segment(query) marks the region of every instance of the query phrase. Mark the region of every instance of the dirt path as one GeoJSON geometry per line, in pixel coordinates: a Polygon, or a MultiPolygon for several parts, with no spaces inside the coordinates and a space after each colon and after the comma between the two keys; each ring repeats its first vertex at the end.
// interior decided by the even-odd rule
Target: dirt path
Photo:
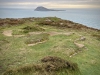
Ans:
{"type": "Polygon", "coordinates": [[[49,36],[55,36],[56,35],[63,34],[68,36],[74,34],[74,32],[65,32],[67,33],[63,32],[65,33],[61,32],[30,32],[29,34],[35,35],[36,34],[47,33],[51,35],[49,36]]]}
{"type": "Polygon", "coordinates": [[[24,35],[13,35],[13,36],[18,38],[21,37],[26,36],[24,35]]]}
{"type": "Polygon", "coordinates": [[[10,36],[19,37],[26,36],[24,35],[12,35],[12,30],[5,30],[2,34],[6,36],[10,36]]]}
{"type": "Polygon", "coordinates": [[[65,32],[67,33],[63,32],[65,33],[61,32],[51,32],[49,33],[51,36],[60,35],[61,34],[69,36],[70,35],[75,34],[72,32],[65,32]]]}
{"type": "Polygon", "coordinates": [[[12,36],[12,30],[6,30],[2,33],[6,36],[12,36]]]}
{"type": "MultiPolygon", "coordinates": [[[[55,36],[56,35],[63,34],[68,36],[74,34],[73,32],[65,32],[67,33],[59,32],[30,32],[29,34],[35,35],[36,34],[47,33],[51,35],[49,36],[55,36]]],[[[12,36],[12,30],[6,30],[2,33],[6,36],[12,36]]],[[[25,35],[15,35],[15,37],[20,37],[25,35]]]]}
{"type": "Polygon", "coordinates": [[[30,35],[40,34],[43,33],[47,33],[45,32],[29,32],[30,35]]]}
{"type": "Polygon", "coordinates": [[[28,44],[28,46],[33,46],[39,44],[46,42],[47,41],[43,41],[43,42],[34,43],[32,44],[28,44]]]}
{"type": "MultiPolygon", "coordinates": [[[[56,35],[63,34],[68,36],[74,34],[73,32],[69,32],[65,33],[61,32],[63,33],[59,32],[31,32],[28,34],[34,35],[43,33],[47,33],[51,35],[49,36],[55,36],[56,35]]],[[[32,46],[42,43],[47,42],[45,41],[41,42],[39,42],[31,44],[28,44],[28,46],[32,46]]]]}

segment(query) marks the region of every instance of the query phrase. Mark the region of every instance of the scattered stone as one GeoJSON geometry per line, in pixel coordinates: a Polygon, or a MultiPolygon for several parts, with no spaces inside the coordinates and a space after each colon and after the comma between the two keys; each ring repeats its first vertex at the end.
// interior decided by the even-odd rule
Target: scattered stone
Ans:
{"type": "Polygon", "coordinates": [[[47,41],[43,41],[41,42],[34,43],[32,44],[28,44],[28,46],[33,46],[38,44],[45,43],[47,41]]]}
{"type": "Polygon", "coordinates": [[[96,64],[96,60],[91,60],[91,64],[96,64]]]}
{"type": "Polygon", "coordinates": [[[60,25],[63,25],[65,23],[60,23],[60,25]]]}
{"type": "Polygon", "coordinates": [[[71,55],[70,57],[72,57],[71,55]]]}
{"type": "Polygon", "coordinates": [[[75,40],[75,42],[80,41],[85,41],[87,39],[83,36],[81,36],[81,38],[75,40]]]}
{"type": "Polygon", "coordinates": [[[34,19],[30,19],[31,23],[32,22],[36,21],[34,19]]]}
{"type": "Polygon", "coordinates": [[[78,40],[83,41],[87,40],[86,39],[85,37],[82,37],[78,40]]]}
{"type": "Polygon", "coordinates": [[[51,22],[51,20],[49,19],[44,20],[47,22],[51,22]]]}
{"type": "Polygon", "coordinates": [[[77,53],[75,53],[69,56],[70,57],[75,56],[77,53]]]}
{"type": "Polygon", "coordinates": [[[85,45],[81,44],[74,42],[75,45],[79,48],[83,48],[84,46],[85,45]]]}
{"type": "Polygon", "coordinates": [[[78,54],[76,53],[72,54],[74,55],[78,54]]]}

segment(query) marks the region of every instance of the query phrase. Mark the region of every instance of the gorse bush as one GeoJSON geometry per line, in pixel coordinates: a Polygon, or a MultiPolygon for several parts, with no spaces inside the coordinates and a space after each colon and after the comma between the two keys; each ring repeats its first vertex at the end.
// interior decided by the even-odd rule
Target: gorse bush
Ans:
{"type": "Polygon", "coordinates": [[[93,34],[92,36],[96,37],[98,41],[99,40],[100,42],[100,34],[93,34]]]}
{"type": "MultiPolygon", "coordinates": [[[[57,75],[57,72],[58,73],[61,71],[65,73],[67,75],[68,70],[69,71],[72,72],[71,75],[76,75],[80,75],[79,68],[78,70],[78,65],[75,63],[73,63],[71,62],[58,57],[46,56],[48,57],[43,57],[45,58],[41,59],[41,64],[32,64],[21,67],[14,69],[7,70],[7,71],[2,74],[5,75],[17,75],[19,72],[19,74],[22,73],[22,75],[27,74],[25,75],[29,75],[30,72],[30,75],[32,75],[33,73],[37,73],[39,74],[33,74],[35,75],[57,75]],[[75,73],[73,74],[73,72],[77,72],[75,73]]],[[[58,74],[59,75],[60,75],[62,74],[58,74]]]]}
{"type": "Polygon", "coordinates": [[[25,23],[25,21],[21,19],[13,19],[7,18],[5,19],[1,19],[0,22],[0,26],[6,26],[4,25],[8,26],[11,25],[9,26],[13,25],[16,25],[25,23]]]}
{"type": "Polygon", "coordinates": [[[24,32],[28,32],[37,31],[44,31],[44,29],[39,27],[40,26],[27,26],[23,28],[24,32]]]}
{"type": "Polygon", "coordinates": [[[37,23],[40,25],[46,25],[51,26],[55,26],[59,28],[66,28],[79,29],[77,30],[83,29],[81,30],[88,29],[96,30],[100,31],[97,29],[91,28],[81,24],[73,22],[74,21],[65,20],[59,19],[61,18],[53,17],[45,17],[47,18],[43,18],[43,19],[38,21],[37,23]]]}
{"type": "Polygon", "coordinates": [[[44,58],[40,60],[44,63],[46,63],[45,69],[48,71],[57,71],[57,70],[66,68],[72,70],[78,70],[78,67],[76,63],[73,63],[69,61],[67,61],[61,58],[57,57],[47,56],[48,57],[44,57],[44,58]]]}
{"type": "Polygon", "coordinates": [[[37,31],[44,31],[44,29],[39,27],[40,26],[27,26],[19,30],[13,30],[13,33],[11,34],[15,35],[19,35],[26,34],[30,32],[37,31]]]}

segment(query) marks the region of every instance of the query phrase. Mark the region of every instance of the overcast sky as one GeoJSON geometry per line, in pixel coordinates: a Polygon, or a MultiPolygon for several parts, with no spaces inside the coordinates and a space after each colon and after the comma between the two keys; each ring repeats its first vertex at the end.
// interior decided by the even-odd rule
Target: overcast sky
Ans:
{"type": "Polygon", "coordinates": [[[36,8],[38,6],[43,6],[49,8],[100,8],[100,0],[0,0],[0,7],[3,8],[1,7],[6,8],[6,7],[9,8],[36,8]]]}

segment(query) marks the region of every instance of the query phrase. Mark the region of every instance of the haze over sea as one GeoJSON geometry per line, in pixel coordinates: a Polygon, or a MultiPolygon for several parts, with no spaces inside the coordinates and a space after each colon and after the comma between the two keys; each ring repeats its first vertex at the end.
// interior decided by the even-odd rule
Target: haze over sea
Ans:
{"type": "Polygon", "coordinates": [[[82,24],[87,26],[90,27],[98,29],[100,29],[100,9],[66,9],[66,11],[34,11],[34,9],[12,9],[4,8],[0,8],[0,18],[19,18],[34,17],[55,17],[55,16],[66,20],[70,20],[74,22],[82,24]]]}

